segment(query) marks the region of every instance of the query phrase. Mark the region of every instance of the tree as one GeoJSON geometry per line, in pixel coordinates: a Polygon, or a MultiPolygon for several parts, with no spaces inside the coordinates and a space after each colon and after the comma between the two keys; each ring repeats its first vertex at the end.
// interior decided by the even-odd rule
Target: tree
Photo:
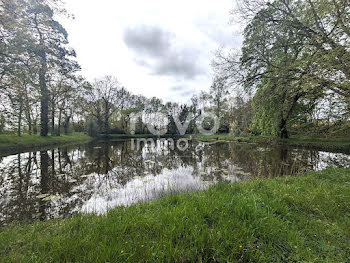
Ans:
{"type": "Polygon", "coordinates": [[[86,96],[87,102],[85,106],[95,120],[102,133],[108,136],[110,129],[110,119],[113,114],[120,110],[123,103],[123,97],[121,96],[124,92],[120,84],[116,78],[111,76],[107,76],[100,79],[96,79],[92,85],[92,86],[87,88],[86,96]]]}
{"type": "Polygon", "coordinates": [[[168,134],[173,135],[177,134],[177,127],[175,121],[174,116],[177,116],[178,112],[177,111],[178,105],[175,103],[167,102],[166,105],[168,116],[168,123],[167,128],[168,134]]]}
{"type": "Polygon", "coordinates": [[[34,51],[38,58],[40,63],[39,70],[39,84],[41,96],[41,129],[40,136],[48,136],[48,125],[49,93],[47,81],[48,67],[58,67],[61,72],[74,71],[78,69],[78,65],[69,59],[71,57],[75,57],[75,52],[66,48],[68,41],[68,34],[61,24],[54,19],[54,10],[49,6],[47,1],[41,0],[34,1],[31,1],[27,13],[30,24],[35,33],[33,40],[35,44],[34,51]]]}
{"type": "Polygon", "coordinates": [[[282,138],[288,138],[288,127],[296,112],[303,100],[315,101],[315,99],[323,96],[327,90],[331,90],[346,97],[349,91],[348,70],[348,40],[347,23],[340,17],[340,13],[348,17],[349,9],[344,3],[349,1],[290,1],[282,0],[271,3],[258,0],[242,0],[241,5],[241,13],[249,21],[244,31],[245,38],[241,54],[233,54],[225,55],[220,51],[214,65],[227,79],[233,79],[247,89],[255,93],[254,106],[256,114],[255,119],[255,127],[264,128],[263,132],[267,131],[282,138]],[[257,125],[258,122],[265,125],[257,125]]]}
{"type": "MultiPolygon", "coordinates": [[[[26,85],[30,84],[32,89],[39,87],[40,95],[40,116],[41,136],[48,136],[49,112],[49,103],[50,95],[49,84],[50,78],[56,74],[64,74],[67,72],[74,72],[79,69],[78,63],[70,59],[75,57],[75,51],[68,48],[67,32],[60,23],[55,20],[54,15],[61,11],[56,1],[44,0],[2,0],[0,9],[1,27],[1,36],[2,40],[0,58],[0,63],[3,67],[1,73],[1,87],[6,86],[6,83],[11,83],[11,79],[16,78],[18,74],[26,71],[26,85]]],[[[31,124],[29,110],[26,109],[26,116],[30,126],[31,124]]],[[[25,102],[27,108],[29,107],[29,101],[27,98],[25,102]]],[[[29,94],[28,91],[23,94],[29,94]]]]}
{"type": "Polygon", "coordinates": [[[215,77],[215,78],[211,87],[210,88],[209,95],[208,97],[216,116],[220,119],[222,117],[223,113],[226,109],[229,92],[228,93],[228,88],[225,82],[225,80],[219,77],[215,77]]]}
{"type": "MultiPolygon", "coordinates": [[[[296,74],[303,75],[308,78],[308,81],[318,84],[320,89],[325,90],[330,90],[344,97],[350,97],[350,25],[349,21],[350,17],[350,0],[296,1],[281,0],[272,2],[257,0],[241,0],[240,3],[240,12],[249,23],[246,29],[253,26],[258,17],[264,24],[269,24],[271,29],[275,31],[280,28],[288,28],[291,35],[303,41],[297,45],[302,48],[299,54],[301,63],[294,69],[296,74]]],[[[250,79],[253,83],[267,74],[266,67],[265,70],[251,72],[250,79]]],[[[254,60],[266,65],[269,60],[267,58],[269,53],[259,53],[254,60]]],[[[268,44],[275,39],[267,36],[265,39],[260,39],[260,45],[268,44]]],[[[292,48],[296,43],[291,41],[288,48],[292,48]]],[[[272,70],[279,70],[277,67],[272,70]]]]}
{"type": "Polygon", "coordinates": [[[252,104],[251,97],[247,94],[238,93],[233,96],[229,99],[229,110],[225,118],[228,122],[227,124],[229,127],[231,133],[236,136],[241,136],[245,134],[249,134],[251,130],[252,118],[252,104]]]}
{"type": "Polygon", "coordinates": [[[228,132],[229,128],[228,127],[227,122],[224,118],[228,110],[228,103],[227,105],[229,93],[228,86],[226,83],[225,79],[218,76],[216,76],[213,81],[213,83],[210,88],[209,93],[205,96],[208,101],[210,105],[210,109],[217,117],[220,121],[220,131],[223,132],[228,132]]]}

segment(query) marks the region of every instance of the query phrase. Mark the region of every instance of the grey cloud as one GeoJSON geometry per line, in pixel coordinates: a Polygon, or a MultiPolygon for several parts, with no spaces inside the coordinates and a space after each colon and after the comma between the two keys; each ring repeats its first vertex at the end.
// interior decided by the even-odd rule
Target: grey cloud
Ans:
{"type": "Polygon", "coordinates": [[[240,41],[241,36],[237,36],[232,33],[226,32],[223,30],[218,28],[216,29],[213,27],[208,27],[202,26],[201,29],[201,31],[216,43],[221,46],[227,47],[238,46],[240,41]]]}
{"type": "Polygon", "coordinates": [[[141,58],[134,58],[134,62],[139,65],[145,67],[151,67],[151,63],[150,65],[145,59],[141,58]]]}
{"type": "Polygon", "coordinates": [[[124,32],[124,41],[129,48],[137,52],[147,56],[164,56],[170,47],[171,43],[172,34],[164,31],[160,28],[153,26],[142,25],[137,27],[131,28],[127,28],[124,32]]]}
{"type": "Polygon", "coordinates": [[[220,23],[219,21],[223,18],[213,17],[209,17],[205,19],[201,18],[196,20],[196,25],[200,31],[213,41],[219,45],[225,47],[240,47],[243,40],[243,36],[236,30],[238,32],[235,32],[232,27],[232,29],[228,30],[228,28],[223,26],[224,22],[220,23]]]}
{"type": "Polygon", "coordinates": [[[170,91],[180,97],[188,97],[196,93],[196,89],[195,88],[191,88],[187,86],[177,85],[179,86],[174,86],[170,88],[170,91]]]}
{"type": "Polygon", "coordinates": [[[173,92],[177,92],[181,91],[186,90],[186,87],[181,85],[177,85],[179,86],[174,86],[170,87],[170,91],[173,92]]]}
{"type": "Polygon", "coordinates": [[[187,90],[189,91],[185,91],[179,94],[180,96],[184,98],[187,97],[191,96],[195,94],[195,90],[187,90]]]}
{"type": "Polygon", "coordinates": [[[192,47],[180,48],[177,44],[174,34],[173,34],[155,26],[140,25],[132,28],[127,28],[124,32],[124,41],[128,48],[134,51],[138,58],[135,60],[139,65],[149,67],[151,70],[151,74],[158,75],[172,76],[178,78],[180,77],[186,79],[193,79],[199,75],[206,73],[205,69],[201,65],[200,61],[201,57],[200,51],[197,49],[192,47]]]}

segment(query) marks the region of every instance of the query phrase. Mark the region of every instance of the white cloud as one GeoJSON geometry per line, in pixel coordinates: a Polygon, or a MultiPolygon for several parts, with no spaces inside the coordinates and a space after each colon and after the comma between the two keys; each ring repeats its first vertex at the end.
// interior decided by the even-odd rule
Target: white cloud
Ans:
{"type": "MultiPolygon", "coordinates": [[[[75,14],[76,20],[61,19],[68,32],[71,46],[77,51],[78,59],[82,67],[82,74],[89,80],[106,75],[115,75],[127,89],[137,94],[142,94],[148,97],[157,96],[165,100],[184,101],[191,97],[192,92],[209,89],[212,80],[210,62],[213,57],[213,52],[220,46],[240,45],[241,40],[239,36],[234,36],[232,28],[228,25],[230,9],[234,6],[231,0],[212,1],[194,0],[181,0],[175,1],[153,0],[146,1],[134,0],[125,1],[105,0],[96,1],[90,0],[66,0],[66,7],[69,12],[75,14]],[[135,41],[127,42],[125,33],[132,29],[142,29],[142,25],[145,29],[150,28],[156,28],[162,37],[170,36],[169,39],[158,38],[158,41],[170,41],[168,48],[164,49],[164,42],[151,41],[157,48],[165,50],[164,56],[154,48],[148,48],[148,52],[153,52],[153,57],[146,55],[145,46],[136,46],[135,41]],[[175,86],[180,86],[184,89],[178,93],[171,90],[175,86]]],[[[155,34],[147,37],[156,38],[155,34]]],[[[140,35],[130,35],[135,38],[140,35]]],[[[144,44],[141,40],[138,44],[144,44]]]]}

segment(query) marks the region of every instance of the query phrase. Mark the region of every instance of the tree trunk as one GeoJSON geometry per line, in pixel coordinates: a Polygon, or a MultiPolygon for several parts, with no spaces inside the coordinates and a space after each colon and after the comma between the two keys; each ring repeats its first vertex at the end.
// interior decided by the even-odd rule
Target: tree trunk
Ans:
{"type": "Polygon", "coordinates": [[[109,133],[109,113],[110,109],[107,101],[105,101],[105,112],[104,116],[105,114],[104,119],[104,130],[106,137],[109,133]]]}
{"type": "Polygon", "coordinates": [[[46,53],[44,50],[40,50],[41,66],[39,72],[39,83],[41,96],[41,100],[40,121],[41,119],[40,128],[40,136],[42,136],[46,137],[48,134],[48,130],[49,124],[48,126],[49,98],[49,92],[47,88],[46,78],[47,64],[46,57],[46,53]]]}
{"type": "Polygon", "coordinates": [[[48,120],[48,114],[49,108],[48,110],[49,102],[49,92],[47,88],[46,78],[47,68],[47,60],[43,35],[40,29],[39,24],[37,20],[37,14],[36,13],[34,19],[35,25],[35,27],[39,35],[40,41],[37,52],[38,56],[40,60],[39,79],[39,83],[41,99],[40,118],[40,136],[46,137],[48,134],[48,129],[49,125],[48,120]]]}
{"type": "Polygon", "coordinates": [[[20,138],[21,135],[21,129],[22,119],[23,105],[23,101],[21,97],[20,100],[20,106],[19,110],[18,123],[18,128],[17,133],[20,138]]]}
{"type": "Polygon", "coordinates": [[[287,122],[283,117],[280,122],[279,128],[280,136],[281,139],[287,139],[289,138],[289,134],[287,128],[287,122]]]}
{"type": "Polygon", "coordinates": [[[52,101],[51,106],[51,136],[54,136],[55,134],[55,110],[54,101],[52,101]]]}
{"type": "Polygon", "coordinates": [[[58,128],[56,134],[58,136],[62,135],[61,134],[61,125],[62,113],[62,109],[59,109],[58,124],[58,128]]]}
{"type": "Polygon", "coordinates": [[[66,116],[66,118],[64,124],[64,132],[66,136],[68,133],[69,124],[71,116],[66,116]]]}
{"type": "MultiPolygon", "coordinates": [[[[41,177],[40,183],[40,187],[41,193],[48,193],[50,192],[49,181],[50,181],[49,174],[48,165],[49,167],[49,156],[47,151],[41,151],[40,154],[40,179],[41,177]]],[[[39,201],[39,212],[41,213],[40,217],[43,221],[46,217],[46,211],[47,206],[46,202],[42,201],[39,201]]]]}
{"type": "Polygon", "coordinates": [[[105,116],[104,125],[104,130],[106,137],[109,133],[109,117],[107,116],[105,116]]]}
{"type": "Polygon", "coordinates": [[[32,126],[32,122],[30,117],[30,113],[27,118],[28,124],[28,131],[29,135],[32,135],[32,128],[33,130],[32,126]]]}
{"type": "Polygon", "coordinates": [[[36,128],[38,128],[37,124],[37,120],[35,119],[33,123],[33,134],[37,135],[36,134],[38,133],[38,129],[36,128]]]}
{"type": "Polygon", "coordinates": [[[28,95],[28,91],[26,85],[25,86],[25,113],[28,124],[28,131],[30,136],[32,133],[32,121],[30,111],[29,99],[28,95]]]}
{"type": "Polygon", "coordinates": [[[125,124],[124,131],[126,135],[128,132],[129,120],[128,116],[125,120],[125,124]]]}

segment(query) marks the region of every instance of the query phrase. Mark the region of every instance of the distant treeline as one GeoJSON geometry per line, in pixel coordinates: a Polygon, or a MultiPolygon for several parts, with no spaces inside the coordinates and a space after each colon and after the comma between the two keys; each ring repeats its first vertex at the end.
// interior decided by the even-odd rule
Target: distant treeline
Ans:
{"type": "Polygon", "coordinates": [[[197,133],[197,123],[202,120],[204,128],[210,129],[214,123],[210,117],[199,121],[199,116],[204,112],[215,114],[220,120],[218,133],[231,133],[236,136],[253,135],[270,135],[287,139],[291,134],[350,135],[350,5],[348,0],[302,1],[288,1],[282,0],[269,2],[257,0],[240,0],[238,7],[231,13],[245,23],[243,48],[235,51],[219,50],[213,62],[215,73],[210,90],[196,95],[186,104],[167,102],[155,97],[151,98],[133,94],[121,85],[115,77],[109,76],[98,79],[91,83],[78,74],[80,67],[75,58],[75,51],[69,47],[67,31],[54,17],[69,16],[66,11],[57,1],[43,0],[0,0],[0,133],[15,132],[20,136],[24,132],[44,136],[85,130],[90,136],[129,133],[133,114],[142,113],[137,121],[135,132],[139,134],[149,133],[145,124],[150,123],[156,127],[166,128],[169,135],[179,134],[173,118],[177,116],[182,123],[192,116],[186,133],[197,133]]]}

